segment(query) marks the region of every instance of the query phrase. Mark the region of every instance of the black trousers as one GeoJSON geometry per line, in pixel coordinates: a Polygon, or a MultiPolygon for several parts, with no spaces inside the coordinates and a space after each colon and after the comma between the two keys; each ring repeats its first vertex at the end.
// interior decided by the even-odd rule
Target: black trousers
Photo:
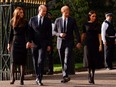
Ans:
{"type": "Polygon", "coordinates": [[[105,57],[106,67],[108,68],[112,68],[113,66],[112,67],[112,62],[114,57],[115,43],[114,39],[107,39],[107,46],[104,46],[105,50],[104,49],[105,57]]]}
{"type": "Polygon", "coordinates": [[[54,63],[53,56],[53,47],[51,47],[51,51],[47,52],[48,64],[48,72],[53,73],[53,61],[54,63]]]}
{"type": "Polygon", "coordinates": [[[44,68],[44,61],[46,57],[46,49],[48,48],[44,47],[40,48],[36,47],[34,48],[32,48],[33,60],[34,67],[36,75],[36,79],[37,77],[40,82],[42,81],[42,80],[44,68]]]}
{"type": "Polygon", "coordinates": [[[69,64],[70,66],[69,62],[72,58],[72,47],[63,46],[63,47],[60,48],[62,49],[58,49],[58,51],[61,63],[62,67],[62,70],[63,78],[66,77],[68,77],[69,71],[69,64]]]}

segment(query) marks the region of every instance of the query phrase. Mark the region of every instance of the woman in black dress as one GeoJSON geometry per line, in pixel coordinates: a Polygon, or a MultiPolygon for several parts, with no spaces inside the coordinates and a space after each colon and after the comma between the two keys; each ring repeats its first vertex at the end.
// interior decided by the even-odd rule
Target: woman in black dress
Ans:
{"type": "Polygon", "coordinates": [[[21,74],[20,79],[20,84],[22,85],[24,84],[23,79],[24,81],[24,67],[26,63],[27,53],[26,46],[27,40],[27,36],[26,38],[27,34],[28,27],[28,23],[24,18],[24,10],[20,7],[18,7],[14,10],[13,17],[11,20],[11,22],[10,26],[11,24],[10,36],[8,46],[7,48],[8,50],[11,54],[11,80],[10,84],[14,84],[15,80],[14,75],[15,68],[17,64],[18,65],[20,66],[20,76],[21,74]]]}
{"type": "Polygon", "coordinates": [[[100,25],[97,21],[96,16],[96,12],[94,11],[90,11],[88,14],[88,20],[83,26],[82,41],[85,41],[84,52],[84,66],[88,68],[89,79],[89,83],[95,84],[94,83],[94,77],[95,69],[101,67],[100,63],[98,62],[102,62],[101,61],[99,57],[100,57],[99,55],[99,51],[103,50],[102,49],[102,44],[100,30],[101,32],[100,27],[100,25]]]}

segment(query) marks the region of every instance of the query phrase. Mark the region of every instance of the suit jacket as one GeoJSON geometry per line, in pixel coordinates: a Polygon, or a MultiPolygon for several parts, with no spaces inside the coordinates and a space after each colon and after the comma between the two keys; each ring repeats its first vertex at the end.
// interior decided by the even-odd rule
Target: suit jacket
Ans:
{"type": "Polygon", "coordinates": [[[49,18],[45,17],[44,16],[43,22],[41,26],[42,27],[39,27],[38,18],[38,16],[35,16],[31,18],[29,22],[29,30],[30,30],[29,34],[30,40],[29,38],[30,43],[32,40],[36,46],[37,45],[39,47],[46,46],[44,45],[49,46],[52,44],[52,27],[51,20],[49,18]]]}
{"type": "Polygon", "coordinates": [[[62,17],[60,17],[55,20],[54,30],[55,34],[57,37],[57,49],[60,49],[62,45],[63,40],[65,40],[66,44],[66,46],[71,47],[75,46],[74,45],[74,36],[73,32],[75,31],[77,43],[81,42],[80,41],[80,36],[78,28],[76,22],[73,18],[69,17],[68,16],[67,28],[66,35],[65,39],[60,37],[60,33],[63,33],[63,28],[62,24],[63,26],[63,21],[62,17]]]}

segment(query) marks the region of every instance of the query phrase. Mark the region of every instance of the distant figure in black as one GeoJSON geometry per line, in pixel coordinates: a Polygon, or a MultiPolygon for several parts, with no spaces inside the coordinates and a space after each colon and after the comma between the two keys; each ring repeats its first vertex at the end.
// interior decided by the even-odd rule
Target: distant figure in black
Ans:
{"type": "Polygon", "coordinates": [[[102,39],[104,46],[104,51],[105,63],[105,67],[110,70],[113,68],[112,62],[113,62],[115,48],[116,40],[116,32],[114,28],[114,26],[112,20],[112,13],[106,13],[105,15],[106,19],[105,20],[102,24],[101,31],[102,39]]]}
{"type": "MultiPolygon", "coordinates": [[[[54,42],[53,44],[54,33],[53,31],[54,25],[54,23],[52,23],[52,39],[51,50],[47,51],[47,58],[48,62],[47,60],[48,64],[48,68],[46,74],[49,75],[53,75],[54,71],[53,73],[53,66],[54,62],[53,53],[54,52],[53,48],[54,50],[53,46],[54,42]]],[[[48,13],[47,16],[49,18],[52,20],[52,14],[50,13],[48,13]]]]}

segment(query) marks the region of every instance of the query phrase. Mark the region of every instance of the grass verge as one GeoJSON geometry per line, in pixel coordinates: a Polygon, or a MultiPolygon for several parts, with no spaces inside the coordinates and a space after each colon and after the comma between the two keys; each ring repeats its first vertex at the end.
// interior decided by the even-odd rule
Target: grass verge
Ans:
{"type": "MultiPolygon", "coordinates": [[[[61,72],[62,70],[61,64],[54,64],[54,72],[61,72]]],[[[82,68],[83,68],[83,63],[77,63],[76,65],[75,63],[75,68],[76,70],[82,68]]]]}

